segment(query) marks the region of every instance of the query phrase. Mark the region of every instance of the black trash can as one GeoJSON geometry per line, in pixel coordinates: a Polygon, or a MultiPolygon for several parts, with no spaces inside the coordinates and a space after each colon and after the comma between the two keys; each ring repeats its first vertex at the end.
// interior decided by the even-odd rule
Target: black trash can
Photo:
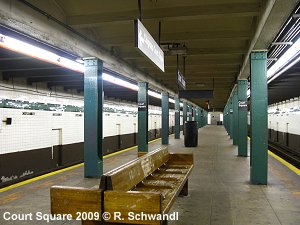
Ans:
{"type": "Polygon", "coordinates": [[[186,121],[185,124],[184,128],[185,130],[184,141],[185,147],[196,147],[198,144],[198,132],[197,121],[186,121]]]}

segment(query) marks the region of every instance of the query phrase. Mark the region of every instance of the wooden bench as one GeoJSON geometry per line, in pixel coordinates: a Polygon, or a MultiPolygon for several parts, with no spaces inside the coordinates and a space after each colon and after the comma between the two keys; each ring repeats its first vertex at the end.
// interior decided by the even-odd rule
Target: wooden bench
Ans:
{"type": "Polygon", "coordinates": [[[71,214],[75,220],[77,212],[109,212],[112,217],[104,222],[100,217],[97,221],[82,221],[83,225],[92,224],[120,223],[135,224],[161,224],[165,221],[151,220],[130,220],[127,213],[141,214],[139,213],[150,214],[164,214],[168,213],[175,200],[177,195],[188,195],[188,177],[193,167],[193,154],[175,154],[169,153],[166,147],[151,152],[119,167],[101,176],[100,189],[92,189],[55,186],[51,187],[51,214],[71,214]],[[114,214],[120,212],[122,220],[118,219],[114,220],[114,214]]]}
{"type": "Polygon", "coordinates": [[[116,212],[120,212],[122,217],[122,221],[114,220],[113,216],[105,222],[113,222],[135,224],[161,224],[163,221],[149,221],[145,220],[141,221],[137,221],[129,220],[128,215],[129,212],[139,214],[142,212],[145,214],[164,214],[168,213],[177,195],[188,195],[188,177],[193,167],[193,154],[170,154],[165,146],[164,147],[151,152],[143,156],[107,173],[102,176],[100,188],[104,190],[103,207],[103,212],[108,212],[112,215],[116,212]]]}

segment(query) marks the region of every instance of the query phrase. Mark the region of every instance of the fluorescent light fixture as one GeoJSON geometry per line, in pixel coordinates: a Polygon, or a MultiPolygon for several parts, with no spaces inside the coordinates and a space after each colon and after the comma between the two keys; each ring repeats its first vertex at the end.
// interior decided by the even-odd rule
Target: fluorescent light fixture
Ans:
{"type": "Polygon", "coordinates": [[[60,56],[56,54],[38,47],[27,43],[8,36],[4,35],[0,33],[0,47],[2,47],[19,53],[27,55],[31,57],[45,61],[54,64],[82,73],[84,72],[84,66],[81,64],[76,62],[60,56]]]}
{"type": "MultiPolygon", "coordinates": [[[[148,90],[148,95],[149,95],[156,98],[161,99],[162,99],[161,94],[153,91],[152,90],[148,90]]],[[[175,100],[171,98],[169,98],[169,102],[175,104],[175,100]]]]}
{"type": "MultiPolygon", "coordinates": [[[[32,57],[47,62],[82,73],[84,73],[85,69],[83,63],[85,62],[79,58],[74,61],[64,57],[58,55],[49,51],[33,45],[11,37],[5,35],[0,33],[0,47],[32,57]]],[[[134,84],[113,76],[103,72],[103,80],[118,85],[128,88],[135,91],[138,91],[138,85],[134,84]]],[[[156,98],[161,99],[161,94],[151,90],[147,90],[149,95],[156,98]]],[[[168,98],[171,103],[175,103],[174,99],[168,98]]]]}
{"type": "Polygon", "coordinates": [[[250,89],[248,89],[247,92],[247,98],[250,98],[250,89]]]}
{"type": "Polygon", "coordinates": [[[84,64],[84,60],[80,58],[77,58],[75,61],[81,64],[84,64]]]}
{"type": "Polygon", "coordinates": [[[300,57],[297,57],[296,59],[289,64],[287,65],[281,70],[277,73],[273,75],[273,76],[268,79],[268,83],[272,82],[272,81],[282,74],[293,66],[300,61],[300,57]]]}
{"type": "Polygon", "coordinates": [[[175,104],[175,100],[170,98],[169,97],[169,102],[175,104]]]}
{"type": "Polygon", "coordinates": [[[135,91],[138,91],[138,86],[136,85],[126,81],[119,78],[117,78],[113,76],[106,73],[103,73],[102,77],[104,78],[102,79],[108,82],[113,83],[117,85],[125,87],[135,91]]]}
{"type": "MultiPolygon", "coordinates": [[[[128,88],[135,91],[138,91],[138,87],[137,85],[115,77],[106,73],[103,73],[103,80],[104,80],[108,82],[128,88]]],[[[148,90],[148,95],[158,99],[160,99],[162,98],[160,93],[152,91],[153,90],[148,90]]],[[[175,103],[175,100],[170,98],[169,97],[169,102],[174,103],[175,103]]]]}
{"type": "Polygon", "coordinates": [[[285,67],[290,61],[294,59],[295,56],[297,56],[300,50],[300,39],[299,39],[282,55],[276,62],[267,72],[267,78],[269,79],[280,71],[280,70],[285,69],[285,67]]]}
{"type": "Polygon", "coordinates": [[[162,98],[160,93],[155,92],[150,90],[148,90],[148,95],[156,98],[161,99],[162,98]]]}

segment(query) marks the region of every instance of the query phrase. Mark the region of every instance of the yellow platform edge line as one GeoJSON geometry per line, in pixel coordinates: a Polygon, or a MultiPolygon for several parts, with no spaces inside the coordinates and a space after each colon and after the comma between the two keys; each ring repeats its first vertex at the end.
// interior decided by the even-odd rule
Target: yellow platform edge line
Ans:
{"type": "MultiPolygon", "coordinates": [[[[70,170],[77,168],[84,165],[84,163],[80,163],[73,166],[68,167],[63,169],[58,170],[39,176],[14,184],[11,185],[0,189],[0,193],[25,185],[33,182],[39,180],[64,172],[70,170]]],[[[137,147],[137,145],[130,147],[107,155],[103,156],[103,159],[108,158],[112,156],[117,155],[121,153],[126,152],[133,149],[137,147]]],[[[148,143],[152,143],[157,141],[161,139],[162,138],[158,138],[153,140],[148,142],[148,143]]]]}
{"type": "MultiPolygon", "coordinates": [[[[298,175],[299,177],[300,175],[300,169],[299,169],[288,162],[277,155],[269,150],[268,149],[268,154],[280,162],[287,167],[292,171],[298,175]]],[[[248,139],[250,140],[251,139],[248,135],[248,139]]]]}
{"type": "Polygon", "coordinates": [[[27,180],[14,184],[11,185],[0,189],[0,193],[7,191],[11,189],[25,185],[44,178],[57,174],[70,170],[81,166],[85,163],[81,163],[73,166],[68,167],[63,169],[58,170],[45,174],[27,180]]]}
{"type": "MultiPolygon", "coordinates": [[[[121,153],[126,152],[133,149],[139,147],[136,145],[116,152],[103,156],[104,160],[106,158],[108,158],[112,156],[117,155],[121,153]]],[[[162,138],[158,138],[156,139],[155,139],[151,141],[147,142],[149,143],[152,143],[157,141],[161,139],[162,138]]]]}
{"type": "Polygon", "coordinates": [[[268,149],[268,154],[274,158],[287,167],[292,171],[299,176],[300,176],[300,169],[299,169],[283,159],[269,150],[268,149]]]}

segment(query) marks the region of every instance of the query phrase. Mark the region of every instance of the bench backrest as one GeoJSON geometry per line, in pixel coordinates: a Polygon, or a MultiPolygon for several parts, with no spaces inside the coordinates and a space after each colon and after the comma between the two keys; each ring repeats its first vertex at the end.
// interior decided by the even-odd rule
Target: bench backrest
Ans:
{"type": "Polygon", "coordinates": [[[162,147],[143,156],[130,162],[111,171],[103,175],[102,174],[100,188],[106,190],[118,190],[127,191],[131,189],[160,167],[166,162],[168,161],[169,157],[169,153],[166,147],[162,147]]]}

